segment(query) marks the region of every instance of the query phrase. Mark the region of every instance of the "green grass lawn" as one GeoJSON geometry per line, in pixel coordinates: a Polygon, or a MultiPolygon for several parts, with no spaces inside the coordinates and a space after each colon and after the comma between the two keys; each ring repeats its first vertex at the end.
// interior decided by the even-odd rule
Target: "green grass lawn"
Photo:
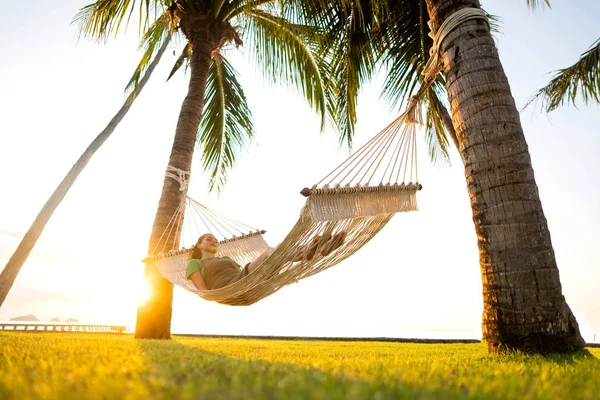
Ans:
{"type": "Polygon", "coordinates": [[[26,333],[0,332],[0,399],[176,399],[464,399],[600,399],[600,348],[592,348],[572,356],[528,356],[520,354],[488,355],[485,344],[417,344],[376,342],[299,341],[176,337],[171,341],[136,340],[130,335],[120,334],[50,333],[26,333]]]}

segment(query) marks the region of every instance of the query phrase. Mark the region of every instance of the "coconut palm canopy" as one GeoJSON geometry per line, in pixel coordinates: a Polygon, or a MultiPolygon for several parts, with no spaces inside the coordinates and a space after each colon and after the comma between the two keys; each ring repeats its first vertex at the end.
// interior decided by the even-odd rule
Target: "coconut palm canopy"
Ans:
{"type": "MultiPolygon", "coordinates": [[[[425,25],[427,20],[424,2],[407,0],[393,2],[375,1],[355,1],[323,2],[319,0],[286,2],[285,15],[289,18],[297,18],[301,23],[322,27],[326,32],[317,52],[318,56],[329,61],[331,76],[336,82],[337,91],[332,103],[333,114],[342,139],[351,143],[357,118],[356,111],[360,90],[379,74],[384,76],[382,96],[396,112],[401,113],[409,98],[415,93],[419,86],[421,70],[428,57],[432,42],[425,25]]],[[[454,131],[449,121],[442,75],[424,96],[426,124],[425,136],[431,160],[449,160],[449,142],[454,135],[454,131]]]]}
{"type": "MultiPolygon", "coordinates": [[[[293,1],[223,2],[222,17],[229,18],[225,36],[221,39],[216,60],[212,65],[208,83],[210,87],[206,105],[210,110],[203,115],[199,139],[205,148],[203,164],[213,177],[210,188],[222,188],[226,180],[226,170],[232,166],[235,158],[234,143],[243,147],[252,135],[251,110],[245,100],[243,89],[236,80],[236,71],[222,53],[238,45],[250,53],[267,82],[287,84],[300,90],[313,108],[320,114],[323,125],[326,110],[339,132],[340,142],[351,146],[357,117],[356,112],[358,96],[362,87],[384,70],[385,78],[382,96],[397,112],[401,112],[406,100],[418,89],[421,69],[428,57],[432,42],[425,25],[424,2],[404,0],[388,4],[373,1],[322,3],[318,1],[297,2],[293,1]],[[217,138],[230,136],[221,132],[229,132],[234,140],[225,143],[225,158],[216,157],[222,144],[217,138]],[[230,118],[226,121],[219,117],[225,114],[230,118]],[[214,66],[223,65],[218,72],[214,66]],[[222,106],[226,113],[218,111],[222,106]]],[[[147,10],[142,10],[140,29],[148,25],[141,44],[145,54],[127,87],[128,94],[134,92],[138,81],[168,32],[173,32],[181,47],[180,54],[170,76],[190,62],[191,48],[180,20],[184,12],[185,2],[173,3],[153,24],[147,10]]],[[[448,124],[442,75],[425,95],[426,113],[426,140],[432,160],[448,159],[449,135],[453,137],[453,128],[448,124]]],[[[109,33],[116,33],[133,13],[129,2],[115,1],[99,1],[82,9],[75,19],[83,35],[104,41],[109,33]]]]}
{"type": "MultiPolygon", "coordinates": [[[[423,68],[428,59],[433,43],[427,23],[429,19],[424,0],[403,0],[391,2],[370,0],[356,1],[325,2],[320,0],[288,1],[283,15],[304,24],[321,27],[325,33],[316,51],[318,57],[327,60],[329,74],[335,82],[332,101],[330,107],[341,140],[351,143],[357,118],[356,111],[361,89],[378,77],[382,77],[381,96],[393,111],[399,114],[404,112],[410,98],[415,95],[421,85],[423,68]]],[[[449,112],[443,74],[440,74],[422,97],[425,142],[431,162],[450,164],[450,142],[457,146],[455,133],[449,112]]],[[[488,14],[492,30],[498,31],[499,25],[496,17],[488,14]]],[[[529,5],[534,8],[542,7],[545,2],[534,1],[529,5]]]]}
{"type": "Polygon", "coordinates": [[[326,92],[321,74],[321,66],[311,53],[311,49],[317,37],[316,33],[308,27],[292,23],[279,15],[280,2],[243,0],[233,1],[185,1],[167,2],[157,1],[136,3],[125,0],[100,0],[83,8],[74,20],[83,36],[105,41],[113,34],[117,33],[127,24],[138,18],[140,31],[145,32],[140,46],[144,51],[141,61],[126,89],[127,93],[135,92],[138,81],[162,44],[172,34],[181,54],[171,72],[171,77],[178,69],[187,69],[193,53],[192,37],[199,26],[209,27],[212,37],[207,38],[214,42],[206,84],[205,102],[198,137],[201,147],[202,166],[211,174],[210,189],[221,189],[226,182],[227,170],[232,167],[240,150],[248,145],[254,134],[251,111],[242,87],[237,79],[238,73],[227,57],[228,50],[242,47],[255,63],[267,82],[286,85],[299,91],[324,122],[326,111],[326,92]]]}

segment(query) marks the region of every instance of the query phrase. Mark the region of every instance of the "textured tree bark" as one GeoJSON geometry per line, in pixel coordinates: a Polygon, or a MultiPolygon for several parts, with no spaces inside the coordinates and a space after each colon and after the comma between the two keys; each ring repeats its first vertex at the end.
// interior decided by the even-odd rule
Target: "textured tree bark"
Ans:
{"type": "MultiPolygon", "coordinates": [[[[578,325],[563,295],[547,222],[542,209],[527,144],[521,127],[520,118],[488,26],[482,20],[470,20],[451,32],[441,46],[442,60],[451,48],[456,54],[445,68],[447,89],[451,106],[451,113],[464,166],[478,242],[483,290],[484,307],[482,324],[483,338],[488,344],[490,352],[505,348],[537,353],[566,352],[582,348],[585,344],[580,334],[578,325]]],[[[447,17],[463,7],[480,7],[479,0],[427,0],[428,13],[436,30],[447,17]]]]}
{"type": "MultiPolygon", "coordinates": [[[[203,24],[190,35],[193,49],[191,63],[191,75],[187,94],[183,102],[177,124],[175,136],[169,161],[169,165],[184,171],[190,171],[199,126],[204,105],[204,98],[212,52],[216,47],[215,34],[209,30],[208,24],[203,24]]],[[[149,299],[138,308],[135,338],[169,339],[171,325],[173,285],[154,270],[154,266],[146,265],[145,276],[150,289],[149,299]]],[[[167,241],[158,243],[169,222],[176,211],[185,193],[181,191],[177,181],[165,176],[162,192],[154,222],[149,243],[149,254],[156,248],[162,248],[171,249],[179,232],[173,232],[167,241]]]]}
{"type": "Polygon", "coordinates": [[[60,204],[78,177],[95,153],[110,136],[127,113],[149,79],[167,48],[171,38],[164,41],[155,58],[148,68],[144,76],[139,83],[137,92],[133,98],[128,98],[123,105],[100,134],[96,137],[72,167],[47,201],[4,268],[0,274],[0,307],[11,289],[19,272],[56,209],[60,204]]]}

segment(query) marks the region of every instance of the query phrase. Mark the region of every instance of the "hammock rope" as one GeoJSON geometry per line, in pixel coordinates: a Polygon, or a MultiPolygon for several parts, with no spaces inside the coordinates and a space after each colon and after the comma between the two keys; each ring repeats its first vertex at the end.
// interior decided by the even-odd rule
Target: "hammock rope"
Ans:
{"type": "MultiPolygon", "coordinates": [[[[416,126],[404,123],[405,113],[382,131],[375,139],[368,142],[352,156],[310,189],[306,188],[301,192],[308,198],[296,224],[268,258],[250,274],[229,286],[214,290],[200,291],[184,276],[194,242],[203,233],[209,232],[215,235],[220,243],[217,256],[227,255],[242,265],[253,261],[269,247],[263,237],[265,232],[221,215],[186,195],[165,230],[166,237],[182,231],[178,243],[180,249],[160,249],[148,257],[162,275],[173,283],[199,295],[204,299],[231,305],[248,305],[256,302],[287,285],[318,273],[344,260],[359,249],[381,230],[396,212],[417,210],[416,193],[420,188],[416,173],[416,126]],[[342,237],[344,243],[332,250],[327,248],[332,237],[342,237]],[[185,221],[195,229],[181,229],[181,221],[185,221]],[[396,181],[400,177],[407,179],[407,183],[396,181]],[[380,182],[376,186],[370,182],[380,182]]],[[[189,173],[172,174],[173,179],[189,176],[189,173]]],[[[187,188],[187,182],[181,180],[180,185],[187,188]]]]}
{"type": "Polygon", "coordinates": [[[166,171],[165,176],[171,178],[175,180],[179,183],[180,191],[187,192],[188,186],[189,185],[190,171],[184,171],[178,168],[168,165],[166,171]]]}
{"type": "Polygon", "coordinates": [[[192,247],[200,234],[209,232],[215,235],[220,243],[217,256],[227,255],[242,265],[253,261],[269,247],[262,236],[265,232],[222,216],[187,196],[189,172],[167,167],[167,176],[177,180],[184,194],[182,202],[163,233],[167,238],[178,234],[175,241],[181,249],[156,250],[144,260],[154,265],[162,275],[173,283],[208,300],[230,305],[250,305],[270,295],[285,286],[318,273],[339,263],[357,251],[383,228],[396,212],[417,211],[416,194],[421,188],[418,178],[416,140],[416,125],[422,125],[420,98],[443,68],[439,55],[439,49],[447,34],[466,21],[474,19],[487,19],[486,13],[479,9],[468,8],[459,10],[445,21],[435,35],[431,56],[424,70],[425,76],[416,95],[412,97],[406,111],[311,188],[304,188],[300,193],[308,198],[297,222],[285,238],[263,262],[251,273],[234,283],[222,288],[200,291],[186,278],[185,273],[192,247]],[[201,220],[204,230],[195,222],[196,234],[183,235],[182,223],[201,220]],[[343,242],[333,249],[328,240],[342,236],[343,242]],[[376,186],[370,182],[380,182],[376,186]]]}

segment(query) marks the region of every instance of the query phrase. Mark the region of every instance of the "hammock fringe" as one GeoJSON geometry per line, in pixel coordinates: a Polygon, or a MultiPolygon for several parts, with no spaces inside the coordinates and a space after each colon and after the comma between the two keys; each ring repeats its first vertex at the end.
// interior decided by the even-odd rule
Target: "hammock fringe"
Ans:
{"type": "Polygon", "coordinates": [[[384,186],[335,189],[315,189],[309,198],[312,221],[332,221],[350,218],[373,216],[380,214],[413,211],[417,211],[416,192],[421,186],[413,183],[406,185],[392,185],[384,186]]]}

